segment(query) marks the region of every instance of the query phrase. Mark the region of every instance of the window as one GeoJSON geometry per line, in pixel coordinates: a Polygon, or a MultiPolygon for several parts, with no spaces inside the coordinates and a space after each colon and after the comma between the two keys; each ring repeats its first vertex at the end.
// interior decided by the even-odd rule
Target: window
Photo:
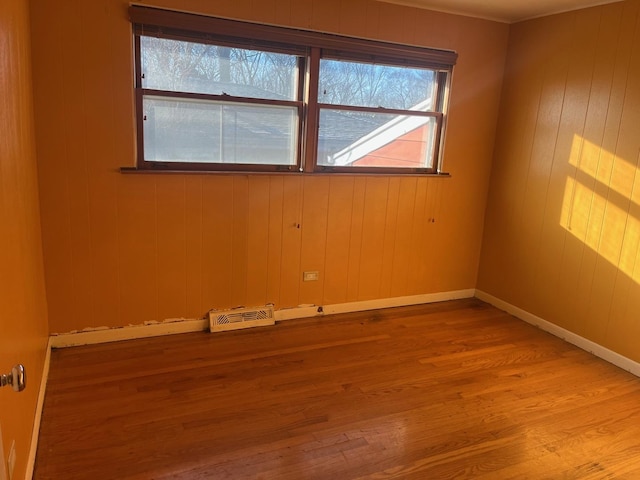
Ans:
{"type": "Polygon", "coordinates": [[[448,88],[456,53],[234,21],[132,5],[130,15],[134,24],[138,145],[137,168],[149,170],[278,171],[392,173],[440,173],[448,88]]]}

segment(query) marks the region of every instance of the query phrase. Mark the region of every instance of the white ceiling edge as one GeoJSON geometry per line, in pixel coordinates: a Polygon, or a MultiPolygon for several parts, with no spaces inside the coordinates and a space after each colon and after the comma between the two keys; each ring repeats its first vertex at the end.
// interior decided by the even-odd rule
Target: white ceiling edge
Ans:
{"type": "Polygon", "coordinates": [[[594,7],[615,3],[620,3],[625,0],[595,0],[591,2],[585,2],[585,4],[575,8],[562,9],[541,14],[527,17],[520,19],[514,20],[507,22],[512,24],[549,16],[554,15],[571,12],[594,7]]]}
{"type": "Polygon", "coordinates": [[[539,14],[515,19],[511,18],[496,16],[491,16],[479,14],[471,10],[462,9],[445,9],[440,7],[427,5],[425,0],[375,0],[375,1],[412,7],[442,13],[457,15],[508,24],[512,24],[549,16],[559,14],[620,2],[625,0],[596,0],[589,2],[587,1],[583,4],[574,8],[570,8],[554,10],[539,14]]]}
{"type": "Polygon", "coordinates": [[[481,15],[473,12],[460,9],[455,10],[453,9],[446,9],[438,7],[425,5],[425,2],[420,0],[374,0],[383,3],[387,3],[400,5],[422,9],[436,12],[469,17],[503,23],[514,23],[511,21],[504,18],[481,15]]]}

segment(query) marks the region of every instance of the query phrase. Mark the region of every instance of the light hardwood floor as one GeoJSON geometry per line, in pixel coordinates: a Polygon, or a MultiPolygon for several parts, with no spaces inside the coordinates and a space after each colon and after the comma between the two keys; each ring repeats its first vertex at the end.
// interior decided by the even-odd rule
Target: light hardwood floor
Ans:
{"type": "Polygon", "coordinates": [[[53,351],[34,479],[280,479],[510,479],[640,479],[640,379],[475,299],[281,323],[273,327],[217,334],[197,333],[57,350],[53,351]]]}

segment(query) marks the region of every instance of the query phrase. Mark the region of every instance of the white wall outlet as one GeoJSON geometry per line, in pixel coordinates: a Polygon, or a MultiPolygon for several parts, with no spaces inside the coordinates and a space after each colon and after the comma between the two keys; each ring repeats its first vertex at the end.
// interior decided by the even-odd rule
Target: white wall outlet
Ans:
{"type": "Polygon", "coordinates": [[[303,281],[317,281],[319,278],[319,271],[305,271],[307,272],[303,272],[303,281]]]}
{"type": "Polygon", "coordinates": [[[14,468],[15,470],[16,456],[16,451],[15,440],[13,440],[11,444],[10,450],[8,458],[8,466],[9,480],[13,479],[14,468]]]}

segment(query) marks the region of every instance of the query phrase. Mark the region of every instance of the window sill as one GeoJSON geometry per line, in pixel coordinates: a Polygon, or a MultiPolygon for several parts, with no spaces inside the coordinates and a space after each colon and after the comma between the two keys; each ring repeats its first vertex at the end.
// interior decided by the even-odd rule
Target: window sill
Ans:
{"type": "Polygon", "coordinates": [[[378,173],[369,171],[365,172],[359,172],[355,171],[351,172],[311,172],[289,171],[224,171],[202,170],[154,169],[142,169],[134,167],[120,167],[119,172],[123,174],[131,174],[192,175],[259,175],[308,176],[376,176],[399,177],[427,177],[450,178],[451,174],[447,172],[435,173],[400,173],[380,172],[378,173]]]}

